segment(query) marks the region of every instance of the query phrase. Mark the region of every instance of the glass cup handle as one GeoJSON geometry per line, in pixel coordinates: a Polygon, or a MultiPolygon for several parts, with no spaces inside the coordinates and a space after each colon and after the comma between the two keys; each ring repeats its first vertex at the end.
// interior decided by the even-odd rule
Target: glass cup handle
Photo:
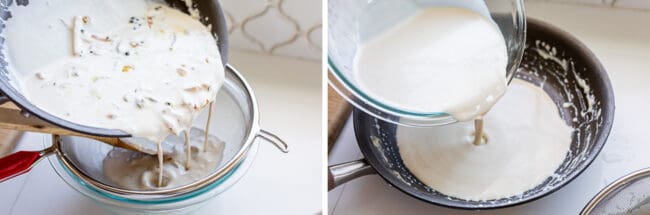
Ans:
{"type": "Polygon", "coordinates": [[[277,147],[278,149],[284,153],[288,153],[289,151],[288,146],[285,141],[284,142],[281,138],[274,134],[268,131],[262,129],[257,135],[257,137],[259,137],[271,143],[277,147]]]}

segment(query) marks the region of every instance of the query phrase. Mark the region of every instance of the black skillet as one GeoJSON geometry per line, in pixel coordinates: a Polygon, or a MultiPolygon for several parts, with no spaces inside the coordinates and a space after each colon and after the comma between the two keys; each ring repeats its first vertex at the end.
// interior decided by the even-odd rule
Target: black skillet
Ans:
{"type": "Polygon", "coordinates": [[[390,184],[408,195],[426,202],[447,207],[465,209],[487,209],[507,207],[532,201],[554,192],[570,182],[586,169],[599,153],[607,139],[613,123],[615,106],[612,86],[605,70],[598,60],[586,46],[564,31],[545,23],[529,18],[525,53],[515,78],[537,84],[545,82],[543,89],[555,102],[563,119],[577,130],[573,135],[569,154],[563,163],[556,171],[560,179],[549,178],[541,184],[520,196],[486,201],[467,201],[442,194],[420,182],[405,166],[401,159],[395,138],[397,125],[374,118],[366,113],[357,109],[353,112],[354,129],[359,147],[365,157],[361,160],[335,165],[329,167],[328,185],[330,190],[337,186],[360,176],[371,174],[378,174],[390,184]],[[578,114],[587,108],[587,96],[576,80],[584,80],[591,87],[590,92],[597,100],[594,111],[585,115],[578,114]],[[556,48],[558,58],[567,59],[568,70],[564,70],[562,64],[539,55],[534,49],[543,47],[556,48]],[[566,101],[576,105],[576,109],[562,106],[566,101]]]}
{"type": "MultiPolygon", "coordinates": [[[[123,137],[128,137],[131,135],[120,130],[100,128],[81,125],[59,118],[40,109],[32,104],[16,89],[11,85],[7,60],[3,50],[4,44],[0,48],[0,105],[10,100],[17,105],[22,111],[24,116],[28,117],[33,115],[45,121],[66,129],[82,133],[98,136],[123,137]]],[[[218,0],[194,0],[194,7],[198,9],[201,15],[200,21],[206,25],[211,24],[212,33],[218,36],[217,43],[222,59],[223,64],[226,65],[228,58],[228,33],[224,13],[218,0]]],[[[0,1],[0,33],[4,30],[5,22],[12,18],[11,11],[7,8],[13,4],[24,7],[29,7],[29,0],[9,0],[5,1],[0,1]]],[[[169,5],[182,11],[187,12],[187,6],[182,0],[165,0],[169,5]]],[[[4,38],[0,36],[0,43],[4,43],[4,38]]]]}

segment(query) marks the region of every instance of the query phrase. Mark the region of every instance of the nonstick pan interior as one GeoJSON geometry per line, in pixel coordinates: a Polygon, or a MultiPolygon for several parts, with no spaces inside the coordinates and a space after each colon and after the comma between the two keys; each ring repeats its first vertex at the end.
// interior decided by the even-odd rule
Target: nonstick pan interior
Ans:
{"type": "Polygon", "coordinates": [[[358,144],[366,159],[386,181],[407,194],[424,201],[448,207],[468,209],[482,209],[506,207],[531,201],[553,192],[565,185],[582,172],[594,159],[602,148],[610,132],[614,116],[614,97],[610,81],[604,69],[596,57],[581,43],[567,33],[549,25],[529,18],[525,53],[519,69],[515,77],[538,85],[554,100],[562,118],[576,130],[573,135],[570,151],[554,176],[546,179],[543,183],[521,195],[501,199],[485,201],[468,201],[444,195],[425,185],[412,175],[402,161],[395,137],[397,126],[375,118],[359,110],[354,111],[354,126],[358,144]]]}

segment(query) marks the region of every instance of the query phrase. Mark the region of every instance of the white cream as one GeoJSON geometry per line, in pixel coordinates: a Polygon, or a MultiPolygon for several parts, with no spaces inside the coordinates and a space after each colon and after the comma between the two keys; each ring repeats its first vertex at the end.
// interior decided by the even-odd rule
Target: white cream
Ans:
{"type": "Polygon", "coordinates": [[[123,130],[135,136],[142,137],[158,142],[171,134],[178,134],[189,127],[196,114],[214,100],[224,78],[224,72],[215,40],[205,26],[180,11],[156,4],[151,4],[148,10],[130,19],[122,20],[123,24],[115,26],[109,31],[95,31],[92,15],[81,15],[73,17],[61,17],[71,22],[73,52],[56,58],[34,70],[34,74],[26,75],[18,78],[24,95],[34,104],[54,115],[84,125],[123,130]]]}
{"type": "MultiPolygon", "coordinates": [[[[7,21],[5,48],[12,67],[11,72],[23,94],[31,103],[55,116],[80,124],[97,127],[123,130],[137,137],[143,137],[158,144],[158,155],[159,169],[163,167],[161,141],[171,134],[178,134],[189,129],[194,119],[201,110],[213,102],[224,80],[224,69],[215,39],[209,30],[196,19],[177,10],[170,8],[158,1],[142,1],[120,0],[105,1],[91,0],[86,1],[52,0],[34,2],[25,7],[13,5],[11,9],[13,17],[7,21]]],[[[195,160],[210,159],[209,147],[207,152],[194,159],[185,159],[186,170],[194,171],[190,165],[195,160]]],[[[185,157],[191,157],[189,145],[192,140],[186,140],[187,151],[185,157]]],[[[158,171],[158,183],[162,184],[162,171],[158,171]]],[[[189,8],[193,16],[198,17],[196,9],[189,8]]]]}
{"type": "Polygon", "coordinates": [[[397,142],[401,157],[409,170],[421,181],[433,189],[447,195],[468,200],[490,200],[514,196],[533,188],[552,176],[563,161],[569,151],[573,130],[559,115],[557,106],[542,89],[524,81],[514,80],[505,95],[485,117],[485,131],[489,142],[477,146],[472,143],[474,127],[472,122],[465,122],[430,128],[419,128],[399,127],[397,131],[397,142]]]}
{"type": "Polygon", "coordinates": [[[503,37],[497,26],[490,20],[470,10],[458,8],[431,8],[423,10],[380,35],[362,44],[358,49],[355,61],[355,77],[361,89],[380,102],[407,111],[422,113],[447,112],[457,120],[467,121],[486,113],[503,94],[506,88],[506,66],[508,62],[506,45],[503,37]]]}

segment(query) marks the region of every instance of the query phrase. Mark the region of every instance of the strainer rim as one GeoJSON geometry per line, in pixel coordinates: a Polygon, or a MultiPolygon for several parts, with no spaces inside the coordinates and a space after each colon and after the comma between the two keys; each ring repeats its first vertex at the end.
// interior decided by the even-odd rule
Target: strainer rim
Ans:
{"type": "Polygon", "coordinates": [[[230,64],[226,64],[226,71],[232,73],[236,80],[240,82],[246,92],[249,96],[249,111],[252,116],[249,121],[251,125],[246,136],[244,143],[237,152],[230,160],[226,161],[224,165],[216,171],[212,173],[204,179],[185,185],[176,188],[145,191],[136,191],[119,188],[103,183],[93,179],[75,166],[61,151],[59,147],[60,143],[60,138],[56,135],[52,136],[53,145],[56,150],[56,156],[63,166],[75,176],[79,178],[81,183],[117,197],[134,200],[129,196],[136,195],[146,198],[139,198],[138,201],[152,201],[179,197],[202,189],[227,176],[230,172],[234,172],[250,149],[254,141],[260,130],[259,123],[259,115],[258,104],[254,93],[248,82],[244,78],[239,71],[230,64]]]}

